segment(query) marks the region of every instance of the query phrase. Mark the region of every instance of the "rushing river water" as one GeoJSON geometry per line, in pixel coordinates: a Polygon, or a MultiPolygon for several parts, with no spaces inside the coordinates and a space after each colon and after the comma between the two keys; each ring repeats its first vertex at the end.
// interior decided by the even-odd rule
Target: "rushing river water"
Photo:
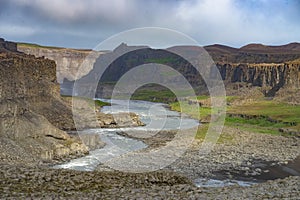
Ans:
{"type": "MultiPolygon", "coordinates": [[[[124,132],[132,130],[143,131],[175,130],[181,129],[182,130],[188,129],[199,125],[197,120],[184,117],[181,117],[180,113],[169,110],[165,104],[142,101],[130,101],[129,106],[126,103],[128,102],[121,100],[113,100],[112,105],[103,107],[101,112],[108,113],[129,112],[133,112],[139,115],[140,119],[147,125],[142,127],[118,128],[114,129],[110,128],[90,129],[82,131],[87,134],[99,134],[102,141],[106,143],[106,144],[103,148],[90,151],[89,155],[80,158],[74,159],[64,164],[54,166],[54,168],[59,168],[72,169],[82,171],[94,171],[98,165],[129,152],[140,150],[148,146],[142,141],[118,135],[117,132],[124,131],[124,132]]],[[[234,185],[248,186],[256,183],[251,181],[229,180],[220,180],[199,178],[195,177],[194,183],[200,187],[220,187],[234,185]]],[[[294,162],[284,167],[274,167],[269,169],[272,173],[263,175],[268,179],[285,177],[289,175],[298,175],[300,173],[296,171],[297,174],[286,174],[287,169],[295,171],[298,169],[300,161],[299,156],[294,162]]],[[[110,100],[101,100],[104,101],[110,102],[110,100]]]]}
{"type": "MultiPolygon", "coordinates": [[[[166,105],[161,103],[155,103],[143,101],[130,101],[129,106],[128,106],[126,101],[120,100],[113,100],[111,106],[106,106],[101,109],[101,112],[107,113],[130,112],[138,114],[142,122],[143,122],[147,125],[142,127],[118,128],[113,129],[109,128],[90,129],[82,131],[85,133],[99,134],[102,141],[106,143],[104,148],[93,150],[87,156],[75,159],[67,163],[55,166],[55,168],[61,168],[78,170],[83,171],[93,171],[98,165],[116,157],[132,151],[136,151],[147,147],[147,145],[141,141],[121,136],[116,133],[124,130],[124,132],[132,130],[149,131],[169,130],[186,129],[194,127],[199,124],[197,120],[186,118],[182,118],[178,112],[172,111],[166,108],[166,105]]],[[[100,100],[110,102],[110,100],[100,100]]]]}

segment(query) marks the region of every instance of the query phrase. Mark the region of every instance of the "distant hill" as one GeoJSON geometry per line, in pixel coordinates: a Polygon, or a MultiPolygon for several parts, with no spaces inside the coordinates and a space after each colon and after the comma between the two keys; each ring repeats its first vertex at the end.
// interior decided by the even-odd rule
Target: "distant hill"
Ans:
{"type": "MultiPolygon", "coordinates": [[[[260,87],[266,96],[274,96],[281,88],[285,87],[299,88],[300,80],[300,43],[294,43],[278,46],[271,46],[260,44],[249,44],[239,48],[235,48],[223,45],[216,44],[203,47],[210,55],[216,64],[227,88],[239,88],[243,85],[248,86],[260,87]]],[[[165,49],[152,49],[146,46],[129,46],[123,43],[114,50],[110,52],[102,52],[103,54],[97,58],[97,56],[93,59],[80,80],[83,88],[82,92],[89,92],[90,83],[98,81],[99,73],[103,67],[107,67],[100,79],[100,83],[110,83],[109,88],[111,84],[115,83],[127,72],[133,68],[140,65],[152,63],[157,63],[170,66],[180,73],[186,78],[199,94],[204,94],[208,91],[202,78],[188,61],[173,53],[177,50],[190,54],[193,58],[198,60],[199,51],[203,53],[203,48],[196,46],[176,46],[165,49]]],[[[50,58],[49,53],[53,57],[53,52],[57,52],[56,62],[64,60],[61,57],[68,57],[72,60],[71,64],[58,70],[65,78],[62,82],[62,87],[67,91],[72,91],[75,76],[70,74],[75,73],[88,52],[82,53],[81,51],[82,56],[77,55],[79,51],[67,51],[66,56],[62,56],[60,49],[45,50],[41,47],[35,45],[31,48],[26,47],[22,49],[30,49],[29,53],[38,52],[34,55],[44,56],[50,58]]],[[[102,86],[99,84],[96,92],[98,97],[100,97],[107,93],[107,86],[102,86]]],[[[212,71],[208,73],[215,74],[212,71]]]]}
{"type": "Polygon", "coordinates": [[[212,57],[215,62],[232,63],[281,63],[298,59],[300,56],[300,43],[294,42],[289,44],[278,46],[269,46],[261,44],[249,44],[244,46],[240,48],[235,48],[223,45],[218,44],[206,46],[204,47],[212,57]]]}
{"type": "Polygon", "coordinates": [[[298,43],[294,42],[296,43],[285,44],[287,45],[275,46],[268,46],[261,44],[249,44],[244,46],[239,49],[241,51],[246,51],[244,52],[251,51],[256,52],[256,53],[260,52],[269,53],[299,53],[300,51],[300,43],[298,43]]]}

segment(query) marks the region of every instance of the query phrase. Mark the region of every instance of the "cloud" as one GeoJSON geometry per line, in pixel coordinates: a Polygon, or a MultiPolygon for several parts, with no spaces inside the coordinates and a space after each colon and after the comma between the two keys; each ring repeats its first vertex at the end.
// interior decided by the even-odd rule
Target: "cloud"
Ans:
{"type": "Polygon", "coordinates": [[[30,27],[24,26],[13,25],[5,24],[0,24],[1,35],[2,34],[6,36],[12,36],[16,37],[21,36],[28,36],[33,35],[36,31],[36,30],[30,27]]]}
{"type": "Polygon", "coordinates": [[[45,18],[48,18],[60,23],[74,23],[72,22],[91,20],[102,18],[106,20],[113,21],[117,21],[128,15],[131,10],[133,1],[119,0],[100,0],[102,1],[94,0],[38,0],[12,0],[13,3],[20,7],[24,7],[31,10],[35,13],[45,18]]]}
{"type": "Polygon", "coordinates": [[[275,44],[286,43],[300,40],[300,25],[298,20],[300,17],[300,2],[296,0],[250,0],[248,1],[238,0],[145,0],[52,0],[1,0],[0,17],[0,26],[1,34],[12,39],[29,41],[52,45],[91,48],[99,42],[112,35],[125,30],[133,28],[154,26],[173,29],[177,30],[189,35],[195,39],[201,44],[221,43],[229,45],[240,46],[250,42],[258,42],[270,44],[275,44]]]}

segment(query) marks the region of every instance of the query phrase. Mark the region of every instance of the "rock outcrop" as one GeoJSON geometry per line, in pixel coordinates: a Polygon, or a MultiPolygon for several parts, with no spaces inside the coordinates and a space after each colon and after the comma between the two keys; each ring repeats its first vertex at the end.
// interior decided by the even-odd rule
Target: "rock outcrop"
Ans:
{"type": "MultiPolygon", "coordinates": [[[[297,93],[296,89],[300,87],[300,62],[292,60],[300,57],[300,44],[293,43],[288,45],[271,47],[273,46],[269,46],[251,45],[238,49],[219,45],[204,47],[212,56],[221,75],[228,93],[237,95],[243,88],[258,87],[264,96],[269,97],[275,97],[279,90],[285,90],[289,88],[292,94],[297,93]],[[223,59],[229,57],[226,61],[223,59]]],[[[146,48],[131,51],[117,58],[109,65],[99,82],[116,82],[127,72],[131,69],[137,66],[153,62],[168,65],[176,70],[183,75],[190,83],[198,94],[205,94],[208,92],[206,88],[205,83],[192,65],[182,58],[168,51],[146,48]]],[[[105,56],[99,58],[95,63],[94,69],[81,79],[82,82],[88,82],[97,78],[95,66],[100,66],[103,62],[105,56]]],[[[105,96],[109,93],[102,88],[109,88],[102,84],[98,84],[97,95],[101,97],[105,96]]],[[[180,48],[182,51],[191,52],[195,51],[195,47],[183,46],[185,47],[172,47],[172,49],[180,48]]],[[[214,79],[214,72],[210,70],[211,79],[214,79]]],[[[110,83],[111,92],[113,88],[110,83]]],[[[70,82],[66,81],[71,86],[70,82]]]]}
{"type": "MultiPolygon", "coordinates": [[[[235,48],[222,45],[215,45],[205,46],[204,49],[209,53],[216,64],[224,81],[227,91],[229,95],[237,95],[245,88],[255,87],[259,88],[262,94],[267,97],[276,97],[276,98],[300,103],[299,96],[299,90],[296,89],[300,87],[299,79],[300,75],[300,61],[296,59],[300,58],[300,43],[290,43],[290,44],[279,46],[268,46],[260,44],[250,44],[240,48],[235,48]],[[288,93],[289,98],[285,98],[288,93]]],[[[94,64],[94,69],[90,66],[82,75],[81,82],[86,91],[89,92],[90,81],[94,82],[97,77],[97,71],[95,67],[107,63],[106,60],[113,60],[113,62],[108,66],[103,75],[97,88],[96,97],[102,97],[109,98],[114,88],[114,82],[118,81],[121,76],[136,66],[153,62],[168,65],[172,67],[185,76],[188,81],[195,87],[196,93],[203,94],[207,94],[207,90],[205,84],[199,75],[187,61],[168,51],[162,50],[156,50],[145,46],[135,47],[122,44],[112,52],[99,57],[97,60],[90,63],[94,64]],[[117,58],[113,56],[128,49],[131,51],[117,58]]],[[[68,67],[58,67],[58,69],[65,78],[62,82],[63,90],[64,94],[71,94],[74,82],[74,75],[71,74],[78,69],[77,65],[68,67]]],[[[57,49],[51,50],[42,48],[26,47],[19,45],[18,49],[28,53],[32,53],[39,56],[44,56],[53,58],[62,62],[63,58],[59,56],[57,57],[48,52],[62,52],[67,50],[57,49]]],[[[184,46],[186,47],[173,47],[168,49],[184,48],[188,51],[193,52],[197,47],[184,46]]],[[[68,53],[68,57],[79,57],[75,50],[68,53]]],[[[62,66],[66,64],[58,64],[62,66]]]]}
{"type": "Polygon", "coordinates": [[[122,113],[110,114],[98,113],[97,117],[100,123],[100,126],[103,128],[112,128],[131,127],[143,126],[146,125],[142,122],[140,120],[138,115],[134,113],[122,113]]]}
{"type": "Polygon", "coordinates": [[[33,55],[37,57],[44,57],[55,61],[56,65],[56,72],[58,83],[62,83],[64,78],[72,81],[77,79],[85,75],[91,70],[96,59],[101,55],[107,52],[101,52],[93,51],[89,49],[74,49],[66,48],[50,47],[28,44],[21,43],[17,45],[18,51],[23,52],[30,55],[33,55]]]}
{"type": "Polygon", "coordinates": [[[113,114],[100,112],[101,107],[93,105],[94,101],[86,98],[73,97],[73,112],[77,130],[81,130],[91,128],[110,128],[133,127],[142,126],[146,125],[142,122],[137,114],[124,112],[125,113],[115,113],[113,114]]]}
{"type": "Polygon", "coordinates": [[[286,88],[294,89],[300,88],[300,63],[296,64],[287,63],[275,64],[268,64],[264,63],[258,64],[222,64],[224,65],[218,63],[217,66],[220,72],[223,79],[227,85],[231,83],[240,83],[249,84],[254,87],[261,87],[262,91],[266,97],[274,97],[279,90],[286,88]]]}
{"type": "Polygon", "coordinates": [[[16,44],[1,40],[0,49],[0,116],[1,120],[0,125],[0,159],[2,163],[13,163],[34,164],[41,161],[46,160],[60,159],[72,155],[80,155],[88,153],[88,148],[79,140],[70,136],[62,130],[69,129],[74,129],[71,109],[61,100],[59,92],[59,85],[56,80],[55,62],[48,59],[40,58],[24,54],[16,51],[16,44]]]}

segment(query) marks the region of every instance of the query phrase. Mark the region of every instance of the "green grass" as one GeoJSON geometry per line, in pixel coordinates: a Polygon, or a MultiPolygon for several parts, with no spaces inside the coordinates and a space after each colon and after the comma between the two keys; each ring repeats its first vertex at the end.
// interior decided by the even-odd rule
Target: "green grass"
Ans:
{"type": "Polygon", "coordinates": [[[105,106],[110,106],[111,104],[107,102],[105,102],[98,100],[94,100],[96,106],[102,107],[105,106]]]}
{"type": "Polygon", "coordinates": [[[181,101],[181,106],[179,102],[175,102],[170,104],[172,110],[173,110],[187,114],[193,118],[196,119],[200,120],[210,116],[212,111],[212,109],[208,107],[199,107],[199,112],[196,108],[195,110],[195,105],[189,105],[187,101],[183,101],[182,103],[181,101]]]}
{"type": "Polygon", "coordinates": [[[148,84],[147,87],[137,89],[132,96],[131,99],[136,100],[142,100],[156,102],[163,102],[167,103],[169,102],[173,102],[176,100],[176,96],[173,93],[173,92],[168,89],[161,86],[159,86],[155,84],[148,84]]]}
{"type": "Polygon", "coordinates": [[[246,118],[236,117],[231,117],[227,115],[225,121],[225,125],[227,126],[238,127],[242,130],[244,130],[254,132],[267,134],[280,135],[279,128],[286,127],[290,126],[281,122],[277,123],[273,122],[270,121],[265,118],[245,119],[246,118]]]}
{"type": "Polygon", "coordinates": [[[229,107],[228,112],[230,113],[234,113],[250,115],[260,115],[264,116],[277,120],[285,122],[294,122],[298,124],[300,123],[300,106],[291,105],[274,101],[257,101],[250,104],[246,104],[241,106],[229,107]]]}
{"type": "MultiPolygon", "coordinates": [[[[279,130],[281,128],[289,128],[300,131],[300,106],[295,106],[283,103],[272,101],[260,100],[250,104],[246,104],[237,106],[228,106],[227,111],[227,115],[225,121],[225,126],[238,127],[243,130],[260,133],[278,135],[283,135],[279,130]],[[244,115],[243,117],[238,115],[244,115]]],[[[171,109],[179,112],[183,112],[187,114],[193,118],[201,120],[207,118],[216,111],[213,110],[209,107],[200,107],[200,111],[196,110],[194,106],[187,103],[189,102],[183,102],[181,108],[179,102],[169,104],[171,105],[171,109]]],[[[232,102],[239,99],[238,97],[230,96],[226,98],[228,102],[232,102]]],[[[208,96],[200,96],[196,99],[203,100],[209,98],[208,96]]],[[[200,131],[195,138],[202,138],[204,134],[200,131]]]]}
{"type": "MultiPolygon", "coordinates": [[[[198,127],[197,134],[196,133],[195,139],[203,141],[205,138],[206,137],[209,126],[209,124],[204,124],[198,127]]],[[[233,136],[226,134],[222,133],[218,139],[217,143],[220,144],[222,144],[227,142],[231,142],[233,140],[233,136]]]]}
{"type": "Polygon", "coordinates": [[[209,96],[205,95],[200,95],[202,96],[197,96],[197,100],[205,100],[211,98],[209,96]]]}
{"type": "Polygon", "coordinates": [[[18,46],[22,46],[36,48],[41,48],[56,49],[65,49],[62,47],[48,46],[44,46],[36,44],[28,43],[17,43],[18,46]]]}
{"type": "Polygon", "coordinates": [[[131,99],[136,100],[142,100],[156,102],[168,102],[172,99],[174,99],[173,102],[176,98],[176,96],[170,91],[158,91],[144,90],[140,90],[132,95],[131,99]]]}
{"type": "Polygon", "coordinates": [[[85,100],[87,103],[88,101],[89,106],[93,107],[94,106],[99,107],[108,106],[112,105],[110,103],[101,101],[99,100],[95,100],[85,97],[75,97],[67,95],[61,95],[61,97],[69,101],[73,100],[71,99],[73,98],[85,100]]]}
{"type": "Polygon", "coordinates": [[[289,128],[300,131],[300,106],[289,105],[289,104],[272,101],[262,100],[239,106],[232,106],[228,108],[228,113],[248,115],[249,117],[254,116],[261,116],[259,117],[247,119],[240,117],[233,117],[227,116],[226,119],[225,125],[230,126],[238,127],[243,130],[255,132],[262,133],[277,135],[283,135],[279,130],[281,128],[289,128]]]}
{"type": "Polygon", "coordinates": [[[228,124],[246,124],[259,126],[264,127],[269,127],[278,128],[290,126],[288,124],[281,122],[273,122],[264,117],[256,118],[247,119],[240,117],[232,117],[227,115],[225,122],[228,124]]]}

